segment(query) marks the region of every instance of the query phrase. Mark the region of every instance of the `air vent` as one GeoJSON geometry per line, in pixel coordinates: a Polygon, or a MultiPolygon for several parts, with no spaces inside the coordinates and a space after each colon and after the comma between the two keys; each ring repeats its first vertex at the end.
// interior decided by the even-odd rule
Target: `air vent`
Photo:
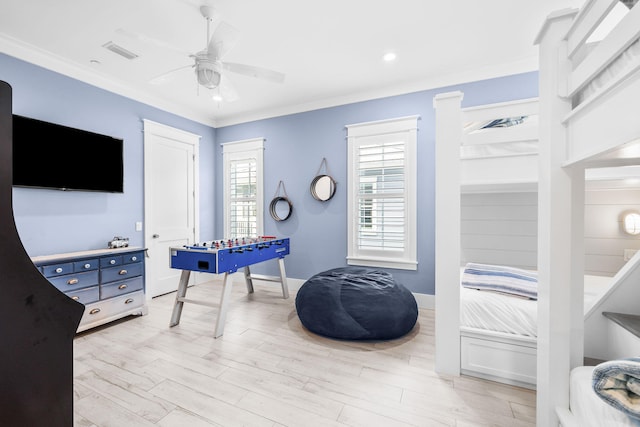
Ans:
{"type": "Polygon", "coordinates": [[[138,55],[116,44],[111,41],[109,41],[103,45],[103,47],[125,58],[130,60],[134,59],[138,57],[138,55]]]}

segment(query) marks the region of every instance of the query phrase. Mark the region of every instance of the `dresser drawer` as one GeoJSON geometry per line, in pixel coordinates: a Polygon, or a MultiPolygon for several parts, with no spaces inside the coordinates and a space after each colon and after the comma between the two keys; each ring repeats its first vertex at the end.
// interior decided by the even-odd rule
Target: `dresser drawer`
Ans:
{"type": "Polygon", "coordinates": [[[79,330],[84,330],[86,325],[93,324],[110,319],[114,320],[123,314],[138,309],[142,310],[144,305],[145,297],[142,291],[132,293],[128,294],[106,300],[99,301],[85,306],[85,310],[81,320],[79,330]]]}
{"type": "Polygon", "coordinates": [[[42,266],[42,273],[46,278],[52,277],[69,274],[74,272],[73,265],[72,261],[67,263],[54,264],[42,266]]]}
{"type": "Polygon", "coordinates": [[[102,268],[121,265],[123,262],[123,256],[121,255],[117,255],[113,256],[100,258],[100,267],[102,268]]]}
{"type": "Polygon", "coordinates": [[[98,284],[98,270],[76,273],[63,276],[49,277],[48,280],[57,288],[64,292],[96,285],[98,284]]]}
{"type": "Polygon", "coordinates": [[[123,255],[123,263],[126,264],[131,263],[142,262],[144,255],[144,251],[139,251],[141,252],[136,252],[123,255]]]}
{"type": "Polygon", "coordinates": [[[89,259],[85,260],[77,261],[73,263],[74,272],[79,272],[86,271],[97,270],[99,266],[99,260],[100,259],[97,258],[93,259],[89,259]]]}
{"type": "Polygon", "coordinates": [[[124,294],[129,293],[143,289],[143,278],[140,276],[127,280],[117,281],[107,285],[102,285],[100,288],[100,298],[103,299],[109,298],[124,294]]]}
{"type": "Polygon", "coordinates": [[[92,287],[79,289],[69,292],[65,292],[69,297],[83,304],[89,304],[99,300],[100,298],[100,291],[99,286],[94,286],[92,287]]]}
{"type": "Polygon", "coordinates": [[[133,277],[142,275],[143,269],[143,263],[135,263],[133,264],[127,264],[115,267],[105,268],[101,270],[101,281],[103,284],[115,281],[126,279],[133,277]]]}

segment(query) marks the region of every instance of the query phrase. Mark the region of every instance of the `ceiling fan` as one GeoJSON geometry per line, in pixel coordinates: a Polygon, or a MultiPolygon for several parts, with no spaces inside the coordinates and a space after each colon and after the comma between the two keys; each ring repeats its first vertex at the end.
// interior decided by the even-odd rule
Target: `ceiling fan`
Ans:
{"type": "MultiPolygon", "coordinates": [[[[239,37],[239,31],[225,22],[221,22],[216,28],[212,36],[210,33],[210,28],[214,13],[213,7],[205,5],[200,7],[200,12],[207,22],[207,44],[204,50],[188,55],[194,60],[193,64],[180,67],[165,73],[150,80],[150,84],[162,84],[168,81],[176,74],[182,70],[189,68],[194,68],[198,85],[211,90],[217,89],[213,99],[231,101],[238,97],[233,86],[225,74],[226,71],[257,78],[276,83],[284,83],[285,74],[279,72],[254,66],[223,61],[223,57],[234,47],[239,37]]],[[[152,41],[154,40],[143,36],[144,41],[152,41]]],[[[155,44],[167,46],[167,43],[159,42],[155,44]]]]}

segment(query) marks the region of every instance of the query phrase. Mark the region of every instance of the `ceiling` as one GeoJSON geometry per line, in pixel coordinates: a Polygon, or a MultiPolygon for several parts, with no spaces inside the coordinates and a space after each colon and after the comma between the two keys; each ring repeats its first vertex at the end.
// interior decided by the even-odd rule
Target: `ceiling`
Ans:
{"type": "Polygon", "coordinates": [[[584,0],[460,0],[454,1],[416,0],[334,0],[312,1],[287,0],[3,0],[0,18],[0,51],[182,116],[217,127],[264,118],[327,107],[537,69],[537,49],[533,41],[546,16],[557,9],[580,6],[584,0]],[[282,84],[224,71],[223,78],[233,83],[239,99],[232,102],[212,100],[212,91],[198,86],[192,68],[185,68],[164,84],[151,84],[150,80],[171,70],[194,63],[189,55],[204,49],[207,43],[206,22],[198,9],[204,4],[215,7],[213,26],[223,21],[239,30],[240,38],[223,60],[275,70],[287,76],[282,84]],[[102,47],[110,41],[138,55],[136,59],[129,60],[102,47]],[[389,63],[382,60],[383,53],[396,52],[397,59],[389,63]]]}

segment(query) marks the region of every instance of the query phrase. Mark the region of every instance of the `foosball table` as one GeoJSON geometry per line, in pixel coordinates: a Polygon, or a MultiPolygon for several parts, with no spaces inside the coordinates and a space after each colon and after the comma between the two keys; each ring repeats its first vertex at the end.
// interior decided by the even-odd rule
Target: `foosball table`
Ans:
{"type": "Polygon", "coordinates": [[[284,264],[284,257],[290,253],[290,245],[289,238],[277,238],[273,236],[263,236],[255,238],[246,238],[218,240],[191,245],[170,248],[170,264],[171,268],[182,270],[170,323],[171,328],[179,323],[184,303],[190,303],[219,308],[214,334],[215,339],[223,334],[226,314],[228,308],[232,285],[229,274],[237,272],[241,267],[244,271],[244,277],[248,293],[254,293],[253,280],[276,282],[281,284],[283,298],[287,299],[289,295],[284,264]],[[222,289],[222,293],[219,304],[185,298],[191,271],[216,274],[224,274],[222,289]],[[280,277],[252,274],[250,270],[251,265],[272,259],[278,261],[280,277]]]}

